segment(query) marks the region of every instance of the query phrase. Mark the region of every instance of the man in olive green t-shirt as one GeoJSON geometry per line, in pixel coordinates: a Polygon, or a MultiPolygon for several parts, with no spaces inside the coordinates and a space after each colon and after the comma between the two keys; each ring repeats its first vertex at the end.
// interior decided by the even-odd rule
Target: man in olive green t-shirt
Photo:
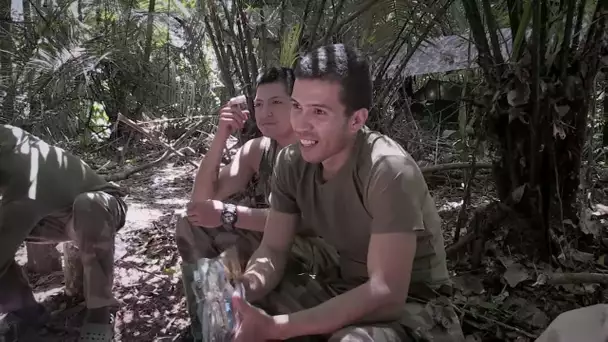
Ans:
{"type": "Polygon", "coordinates": [[[372,84],[368,64],[358,51],[341,44],[322,47],[302,57],[296,69],[296,79],[292,96],[291,124],[300,142],[283,149],[279,154],[272,181],[271,207],[261,244],[250,260],[247,270],[243,277],[247,302],[237,296],[233,298],[239,323],[235,332],[235,341],[285,340],[305,336],[309,339],[322,338],[332,341],[464,341],[459,321],[448,299],[442,295],[450,286],[440,219],[422,174],[414,160],[390,138],[368,130],[365,125],[372,102],[372,84]],[[304,226],[311,228],[340,254],[334,274],[313,278],[289,273],[288,254],[299,219],[304,226]],[[251,306],[249,302],[267,311],[263,312],[251,306]]]}
{"type": "Polygon", "coordinates": [[[24,241],[39,243],[54,243],[73,240],[79,248],[84,271],[84,294],[88,311],[85,323],[80,332],[80,341],[110,341],[113,335],[112,316],[118,305],[112,293],[115,232],[124,225],[127,207],[122,198],[125,194],[116,186],[106,181],[79,158],[59,148],[48,144],[37,137],[17,127],[0,124],[0,318],[0,341],[38,340],[30,335],[45,323],[49,316],[44,307],[36,302],[26,277],[14,259],[16,251],[24,241]]]}

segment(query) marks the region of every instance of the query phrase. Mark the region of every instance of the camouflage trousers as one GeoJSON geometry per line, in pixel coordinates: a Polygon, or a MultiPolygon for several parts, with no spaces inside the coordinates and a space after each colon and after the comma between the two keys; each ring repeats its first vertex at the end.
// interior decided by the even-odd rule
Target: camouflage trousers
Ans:
{"type": "Polygon", "coordinates": [[[31,288],[23,271],[14,260],[14,255],[22,242],[41,243],[56,243],[68,241],[74,241],[79,250],[83,266],[84,292],[87,308],[96,308],[119,305],[112,293],[115,232],[124,225],[127,207],[123,200],[105,192],[98,191],[79,194],[71,207],[61,210],[32,223],[32,219],[24,219],[22,213],[33,211],[20,203],[11,202],[0,205],[0,312],[8,312],[17,310],[33,300],[31,288]]]}
{"type": "MultiPolygon", "coordinates": [[[[269,295],[254,304],[270,314],[285,314],[304,310],[318,305],[361,284],[365,279],[356,279],[346,280],[340,277],[338,253],[320,238],[310,236],[297,236],[294,242],[283,280],[269,295]]],[[[419,302],[409,302],[404,305],[402,319],[397,321],[358,325],[346,327],[328,336],[313,336],[296,338],[289,341],[344,341],[365,342],[434,341],[441,342],[464,341],[459,320],[448,299],[437,294],[432,298],[427,297],[419,302]]],[[[191,304],[196,301],[189,285],[193,280],[192,271],[197,260],[201,258],[214,258],[230,247],[237,246],[242,268],[244,268],[248,260],[261,241],[262,233],[237,229],[229,231],[221,227],[215,228],[206,228],[193,226],[184,214],[177,214],[176,237],[177,246],[184,262],[182,269],[186,299],[189,304],[188,309],[191,318],[194,338],[200,341],[200,327],[195,308],[191,304]]]]}

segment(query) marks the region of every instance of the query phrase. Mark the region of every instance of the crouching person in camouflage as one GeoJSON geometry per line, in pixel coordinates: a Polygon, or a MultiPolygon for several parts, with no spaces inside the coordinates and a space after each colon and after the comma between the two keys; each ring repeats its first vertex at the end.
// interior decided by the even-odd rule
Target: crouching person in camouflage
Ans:
{"type": "Polygon", "coordinates": [[[114,240],[117,230],[124,225],[127,207],[122,199],[123,194],[118,187],[107,182],[79,158],[61,149],[46,143],[35,136],[19,128],[7,125],[0,125],[0,191],[2,198],[0,205],[0,314],[6,314],[0,323],[0,341],[17,341],[44,325],[49,316],[44,307],[35,301],[27,279],[14,259],[16,251],[24,241],[38,243],[54,243],[72,240],[78,247],[84,269],[84,294],[88,311],[81,331],[80,341],[111,341],[113,337],[113,316],[119,304],[112,294],[113,274],[114,240]]]}
{"type": "Polygon", "coordinates": [[[245,300],[238,296],[233,297],[237,320],[234,342],[255,342],[281,340],[383,342],[412,341],[465,341],[459,320],[448,298],[451,289],[440,219],[424,178],[414,159],[390,138],[366,128],[365,123],[372,106],[372,82],[368,64],[359,52],[341,44],[322,47],[301,58],[295,71],[295,82],[292,97],[291,124],[299,142],[280,150],[271,183],[270,209],[260,245],[251,258],[243,277],[245,300]],[[311,228],[339,253],[334,272],[327,272],[326,276],[311,277],[294,271],[290,265],[291,248],[299,222],[311,228]]]}
{"type": "MultiPolygon", "coordinates": [[[[264,136],[246,142],[237,152],[231,163],[220,169],[220,162],[228,137],[236,130],[242,128],[249,114],[235,106],[228,105],[221,110],[217,132],[208,152],[202,161],[196,176],[190,203],[186,212],[177,215],[176,243],[183,262],[182,275],[188,310],[191,320],[191,339],[202,341],[202,327],[197,315],[196,299],[192,289],[193,270],[197,261],[202,258],[214,258],[230,247],[236,247],[243,267],[261,240],[267,214],[270,179],[277,153],[283,147],[296,142],[289,118],[291,106],[290,96],[294,78],[292,70],[285,68],[269,68],[258,76],[255,103],[256,124],[264,136]],[[232,197],[233,203],[226,201],[232,197]]],[[[319,248],[323,241],[315,237],[306,238],[306,231],[302,230],[296,238],[293,249],[294,264],[299,265],[302,271],[315,274],[321,271],[324,262],[334,256],[319,248]],[[316,255],[317,263],[309,263],[310,255],[316,255]]]]}

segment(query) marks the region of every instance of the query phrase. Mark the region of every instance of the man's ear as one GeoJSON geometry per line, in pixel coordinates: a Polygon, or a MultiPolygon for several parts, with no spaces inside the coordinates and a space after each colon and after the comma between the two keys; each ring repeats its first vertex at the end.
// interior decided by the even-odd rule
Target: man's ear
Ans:
{"type": "Polygon", "coordinates": [[[362,128],[365,124],[368,118],[369,114],[369,113],[368,109],[362,108],[357,110],[352,114],[352,115],[349,121],[349,127],[352,132],[355,132],[362,128]]]}

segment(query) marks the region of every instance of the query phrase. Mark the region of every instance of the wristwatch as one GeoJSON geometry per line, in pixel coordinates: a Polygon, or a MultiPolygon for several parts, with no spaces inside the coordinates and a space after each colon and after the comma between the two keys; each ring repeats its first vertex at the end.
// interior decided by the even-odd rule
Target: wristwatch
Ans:
{"type": "Polygon", "coordinates": [[[225,203],[223,208],[221,212],[221,221],[224,228],[229,229],[233,229],[238,217],[237,216],[237,209],[236,205],[229,203],[225,203]]]}

